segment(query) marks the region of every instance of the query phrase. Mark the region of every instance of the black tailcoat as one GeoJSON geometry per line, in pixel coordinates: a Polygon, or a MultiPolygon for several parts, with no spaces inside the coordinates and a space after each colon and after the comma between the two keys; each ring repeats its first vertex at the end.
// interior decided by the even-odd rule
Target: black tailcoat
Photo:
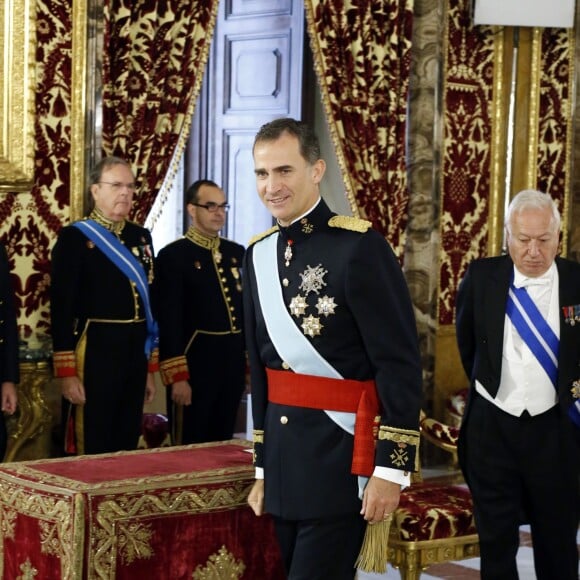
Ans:
{"type": "MultiPolygon", "coordinates": [[[[509,255],[478,260],[470,265],[458,292],[456,324],[458,345],[463,365],[473,387],[475,380],[479,381],[494,398],[497,394],[500,384],[507,296],[513,270],[513,263],[509,255]]],[[[573,458],[580,461],[580,455],[573,444],[579,442],[580,430],[575,429],[568,417],[568,410],[573,401],[571,389],[573,381],[580,380],[580,321],[574,325],[566,323],[563,306],[580,305],[580,264],[560,258],[555,259],[559,278],[560,329],[560,346],[558,364],[558,395],[565,443],[569,448],[573,458]]],[[[469,419],[470,396],[464,416],[464,422],[469,419]]]]}
{"type": "Polygon", "coordinates": [[[516,578],[515,557],[519,543],[518,527],[524,521],[530,524],[534,538],[534,560],[538,578],[577,578],[578,555],[576,537],[580,512],[580,430],[567,415],[573,400],[572,391],[573,383],[580,380],[580,320],[573,325],[566,322],[565,307],[580,306],[580,264],[556,257],[559,281],[560,335],[557,389],[558,403],[555,408],[533,417],[514,417],[484,399],[474,388],[476,379],[494,398],[500,388],[507,295],[513,272],[513,262],[509,256],[477,260],[471,264],[459,289],[457,300],[457,339],[462,362],[471,383],[470,391],[459,437],[459,461],[473,496],[481,549],[483,578],[516,578]]]}

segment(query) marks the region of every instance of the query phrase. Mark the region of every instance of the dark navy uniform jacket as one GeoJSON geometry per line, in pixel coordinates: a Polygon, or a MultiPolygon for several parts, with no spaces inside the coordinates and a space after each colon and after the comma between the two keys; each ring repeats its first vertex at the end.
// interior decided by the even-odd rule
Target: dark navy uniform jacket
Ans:
{"type": "MultiPolygon", "coordinates": [[[[117,321],[145,319],[145,310],[138,292],[127,277],[76,227],[69,225],[62,229],[52,252],[51,306],[53,347],[55,354],[64,351],[73,351],[87,321],[91,319],[117,321]]],[[[151,235],[148,230],[132,222],[126,222],[120,236],[123,243],[142,264],[150,282],[153,280],[153,255],[151,235]]]]}
{"type": "MultiPolygon", "coordinates": [[[[322,199],[312,212],[287,228],[281,228],[278,243],[278,279],[287,308],[300,291],[299,287],[307,269],[320,267],[327,271],[321,279],[325,284],[318,293],[309,292],[305,314],[319,318],[323,326],[319,334],[307,338],[318,352],[346,379],[375,380],[381,404],[381,432],[387,436],[379,439],[376,448],[376,465],[408,471],[415,470],[422,381],[416,326],[408,290],[400,266],[385,239],[362,220],[333,215],[322,199]],[[316,308],[317,298],[325,295],[335,303],[334,314],[319,315],[316,308]],[[401,448],[396,441],[406,434],[412,442],[401,448]],[[287,267],[284,257],[290,239],[292,255],[287,267]]],[[[265,367],[280,370],[287,368],[271,343],[260,306],[253,263],[253,251],[262,239],[279,230],[276,226],[247,250],[244,272],[244,289],[246,340],[250,362],[256,467],[264,467],[266,512],[289,519],[306,519],[360,512],[357,477],[350,472],[354,438],[332,421],[324,411],[269,403],[265,367]]],[[[303,316],[293,316],[294,321],[302,331],[303,316]]]]}
{"type": "MultiPolygon", "coordinates": [[[[181,380],[188,380],[197,369],[187,369],[186,354],[194,343],[198,334],[223,335],[242,332],[243,320],[241,269],[245,250],[241,245],[223,238],[215,238],[219,243],[219,260],[215,260],[215,254],[210,246],[212,239],[196,231],[196,242],[185,237],[170,243],[159,252],[156,264],[156,298],[158,305],[160,332],[160,358],[164,381],[168,384],[181,380]]],[[[220,360],[227,365],[228,352],[204,353],[207,366],[220,360]]]]}
{"type": "MultiPolygon", "coordinates": [[[[62,229],[52,252],[51,307],[53,346],[53,364],[56,377],[79,376],[85,386],[87,400],[84,406],[72,406],[64,400],[62,424],[66,451],[78,453],[102,453],[136,448],[141,429],[147,372],[156,370],[157,349],[155,348],[148,361],[145,351],[147,336],[146,312],[143,301],[135,284],[88,238],[76,226],[70,225],[62,229]],[[78,343],[84,335],[86,342],[78,343]]],[[[153,281],[154,266],[151,236],[148,230],[134,223],[115,224],[97,216],[96,221],[117,234],[124,245],[142,265],[150,285],[153,281]]]]}
{"type": "Polygon", "coordinates": [[[240,399],[245,387],[246,362],[243,329],[242,282],[243,246],[227,239],[208,236],[191,227],[183,238],[169,244],[159,252],[156,265],[156,294],[158,305],[160,340],[160,367],[163,381],[167,386],[181,380],[188,380],[192,389],[192,404],[176,409],[169,395],[167,399],[168,411],[174,439],[182,444],[224,440],[232,437],[240,399]]]}

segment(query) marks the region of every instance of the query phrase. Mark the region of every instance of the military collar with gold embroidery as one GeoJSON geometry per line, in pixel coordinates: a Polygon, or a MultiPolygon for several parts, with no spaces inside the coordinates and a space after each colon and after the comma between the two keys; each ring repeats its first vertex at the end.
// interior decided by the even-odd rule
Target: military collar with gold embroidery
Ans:
{"type": "Polygon", "coordinates": [[[185,234],[185,237],[197,245],[209,250],[215,251],[219,249],[220,243],[220,237],[218,236],[213,237],[205,234],[196,229],[195,227],[191,226],[185,234]]]}
{"type": "Polygon", "coordinates": [[[91,211],[91,212],[88,218],[94,221],[101,226],[118,236],[122,233],[126,223],[126,220],[114,221],[107,218],[96,208],[91,211]]]}

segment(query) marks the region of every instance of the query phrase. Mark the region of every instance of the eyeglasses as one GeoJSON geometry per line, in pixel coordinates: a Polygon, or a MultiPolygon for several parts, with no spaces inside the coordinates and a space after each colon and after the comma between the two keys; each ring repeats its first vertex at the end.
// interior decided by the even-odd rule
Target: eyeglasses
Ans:
{"type": "Polygon", "coordinates": [[[127,188],[130,192],[135,192],[136,188],[136,184],[134,183],[111,182],[100,181],[97,183],[101,184],[105,184],[108,185],[116,192],[122,190],[123,188],[127,188]]]}
{"type": "Polygon", "coordinates": [[[192,205],[206,209],[208,212],[213,213],[217,212],[218,210],[222,210],[226,213],[230,207],[227,203],[218,204],[214,202],[208,202],[205,204],[192,203],[192,205]]]}

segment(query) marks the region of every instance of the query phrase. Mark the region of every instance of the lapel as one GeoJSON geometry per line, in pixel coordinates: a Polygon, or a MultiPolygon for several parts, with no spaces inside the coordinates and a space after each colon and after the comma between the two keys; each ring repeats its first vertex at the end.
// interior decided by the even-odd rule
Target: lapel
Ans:
{"type": "Polygon", "coordinates": [[[498,263],[493,265],[494,270],[484,283],[483,294],[483,312],[485,317],[486,331],[486,336],[493,376],[499,377],[496,385],[489,385],[488,390],[492,396],[496,396],[499,385],[499,379],[501,371],[507,295],[513,270],[513,262],[509,256],[505,256],[498,263]],[[493,387],[494,392],[490,391],[493,387]]]}
{"type": "Polygon", "coordinates": [[[559,387],[567,388],[569,380],[569,375],[575,371],[580,364],[578,357],[578,328],[566,323],[564,313],[562,307],[580,304],[580,277],[573,272],[566,261],[556,258],[556,264],[558,268],[559,286],[560,342],[559,369],[559,387]]]}

